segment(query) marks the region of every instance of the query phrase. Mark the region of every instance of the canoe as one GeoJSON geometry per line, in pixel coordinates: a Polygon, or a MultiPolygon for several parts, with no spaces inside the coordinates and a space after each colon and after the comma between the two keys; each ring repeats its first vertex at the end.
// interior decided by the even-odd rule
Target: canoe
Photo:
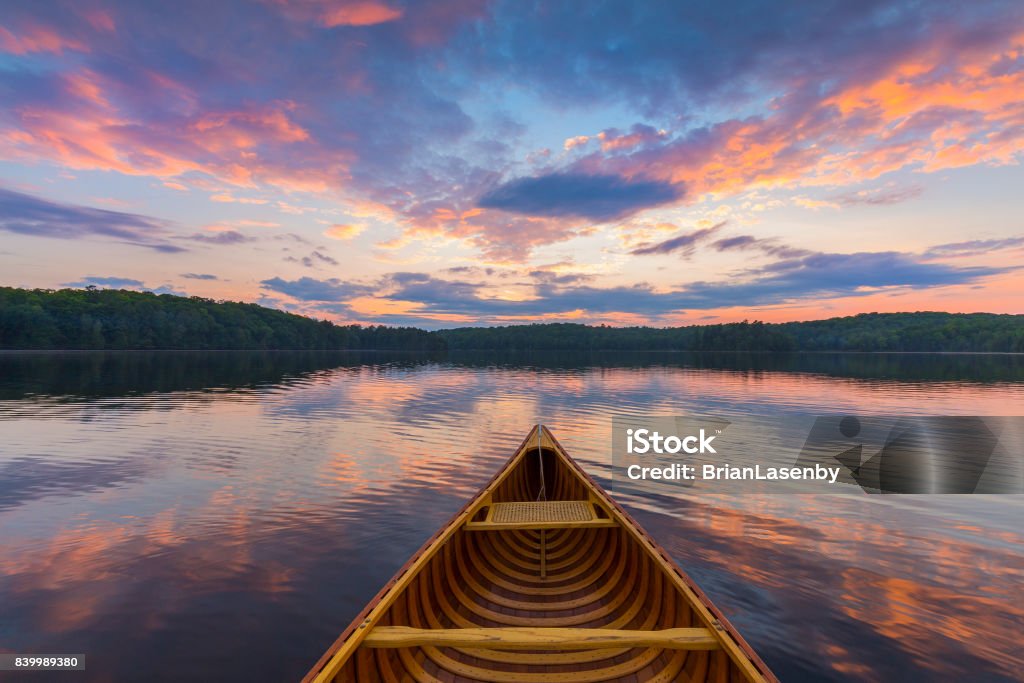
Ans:
{"type": "Polygon", "coordinates": [[[364,681],[403,682],[585,683],[601,681],[701,681],[729,683],[778,680],[697,586],[650,537],[566,452],[547,429],[537,424],[496,476],[411,558],[364,609],[304,678],[304,683],[364,681]]]}

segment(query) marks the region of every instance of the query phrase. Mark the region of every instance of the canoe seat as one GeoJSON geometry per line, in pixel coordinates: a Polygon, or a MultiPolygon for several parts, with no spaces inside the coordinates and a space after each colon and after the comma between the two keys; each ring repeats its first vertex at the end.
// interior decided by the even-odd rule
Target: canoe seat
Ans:
{"type": "Polygon", "coordinates": [[[612,518],[599,516],[592,502],[583,500],[561,501],[508,502],[491,504],[483,521],[467,522],[464,528],[475,531],[529,529],[551,529],[589,527],[610,527],[618,525],[612,518]]]}
{"type": "Polygon", "coordinates": [[[684,650],[718,650],[722,646],[708,628],[673,628],[651,631],[580,628],[508,627],[486,628],[422,629],[403,626],[377,626],[366,635],[360,645],[371,648],[444,647],[507,650],[566,650],[645,647],[684,650]]]}

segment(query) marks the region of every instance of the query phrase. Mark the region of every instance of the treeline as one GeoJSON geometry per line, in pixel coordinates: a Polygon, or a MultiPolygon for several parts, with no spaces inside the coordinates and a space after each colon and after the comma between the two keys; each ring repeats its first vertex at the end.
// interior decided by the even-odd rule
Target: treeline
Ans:
{"type": "Polygon", "coordinates": [[[949,352],[1024,352],[1024,315],[1003,315],[982,313],[956,314],[936,312],[882,314],[874,313],[815,321],[779,324],[774,326],[793,339],[797,348],[810,351],[827,350],[949,352]]]}
{"type": "Polygon", "coordinates": [[[0,349],[280,349],[313,350],[355,349],[374,350],[443,350],[445,342],[431,333],[411,327],[361,326],[342,326],[252,304],[213,301],[209,299],[119,290],[94,289],[30,290],[0,287],[0,349]]]}
{"type": "Polygon", "coordinates": [[[567,351],[643,350],[710,351],[777,351],[1004,352],[1024,352],[1024,315],[962,314],[920,312],[884,314],[874,313],[809,322],[780,323],[746,322],[669,328],[592,326],[563,323],[444,330],[437,333],[445,339],[448,349],[517,351],[536,350],[567,351]]]}
{"type": "Polygon", "coordinates": [[[534,324],[499,327],[470,327],[430,332],[410,327],[342,326],[252,304],[120,290],[81,289],[31,290],[0,287],[0,349],[199,349],[402,350],[425,351],[460,350],[493,351],[924,351],[1024,352],[1024,315],[960,314],[929,312],[882,314],[874,313],[816,321],[772,324],[759,321],[669,328],[592,326],[569,323],[534,324]]]}
{"type": "Polygon", "coordinates": [[[792,338],[771,325],[759,322],[668,328],[592,326],[570,323],[535,324],[485,328],[477,327],[437,331],[438,335],[444,338],[450,350],[491,350],[514,351],[532,350],[559,351],[659,350],[663,351],[684,350],[714,350],[735,351],[744,350],[791,351],[797,348],[792,338]]]}

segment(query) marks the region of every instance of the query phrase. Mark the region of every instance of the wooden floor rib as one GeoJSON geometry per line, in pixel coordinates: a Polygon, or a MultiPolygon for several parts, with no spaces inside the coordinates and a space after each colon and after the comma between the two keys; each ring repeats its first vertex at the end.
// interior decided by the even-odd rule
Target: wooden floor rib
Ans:
{"type": "MultiPolygon", "coordinates": [[[[491,533],[461,532],[440,551],[439,561],[429,564],[396,602],[382,623],[427,629],[522,627],[564,627],[616,629],[645,631],[694,626],[693,614],[634,544],[627,544],[624,529],[569,529],[552,537],[547,579],[539,579],[539,532],[491,533]]],[[[729,664],[714,652],[645,648],[615,648],[560,651],[519,651],[424,646],[390,649],[361,648],[356,655],[357,666],[348,680],[451,682],[459,680],[532,683],[560,682],[717,680],[708,673],[721,672],[718,680],[729,681],[729,664]],[[368,678],[356,675],[364,667],[368,678]]]]}
{"type": "MultiPolygon", "coordinates": [[[[680,584],[679,575],[666,571],[664,558],[653,553],[601,495],[550,448],[541,457],[528,450],[512,460],[514,466],[468,506],[458,526],[445,531],[423,557],[410,563],[413,568],[395,578],[395,589],[383,592],[363,623],[351,626],[347,637],[356,642],[343,662],[331,669],[331,679],[312,672],[308,680],[444,683],[560,683],[707,681],[714,683],[774,680],[751,665],[737,666],[735,642],[723,638],[723,626],[680,584]],[[489,525],[489,505],[537,500],[541,477],[543,459],[546,500],[572,502],[552,508],[568,525],[564,528],[494,528],[489,525]],[[558,634],[562,640],[531,650],[545,634],[558,634]],[[597,628],[609,633],[588,647],[585,640],[597,628]],[[571,526],[599,519],[614,526],[571,526]],[[676,634],[670,643],[647,633],[676,634]],[[379,637],[365,636],[382,627],[379,637]],[[357,645],[363,627],[365,644],[357,645]],[[496,633],[505,633],[505,647],[496,633]],[[556,649],[564,643],[577,646],[556,649]]],[[[544,507],[531,505],[520,510],[505,508],[497,523],[544,521],[544,507]],[[509,509],[521,515],[515,520],[504,513],[509,509]]]]}

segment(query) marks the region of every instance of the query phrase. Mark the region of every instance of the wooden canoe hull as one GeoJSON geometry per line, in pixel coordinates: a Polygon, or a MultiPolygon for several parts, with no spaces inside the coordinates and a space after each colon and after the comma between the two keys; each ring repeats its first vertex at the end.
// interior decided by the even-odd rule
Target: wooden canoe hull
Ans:
{"type": "Polygon", "coordinates": [[[311,670],[303,681],[480,681],[529,683],[619,681],[776,681],[773,675],[683,571],[570,457],[546,429],[537,426],[496,476],[397,573],[311,670]],[[560,527],[528,514],[519,518],[495,515],[494,510],[520,509],[507,504],[535,500],[543,486],[548,508],[569,510],[560,527]]]}

